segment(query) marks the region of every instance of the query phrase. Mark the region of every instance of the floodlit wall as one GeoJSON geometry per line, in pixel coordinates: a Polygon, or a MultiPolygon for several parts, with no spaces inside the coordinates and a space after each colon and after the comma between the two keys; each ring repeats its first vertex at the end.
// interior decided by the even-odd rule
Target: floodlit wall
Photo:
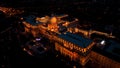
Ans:
{"type": "Polygon", "coordinates": [[[71,51],[62,46],[58,43],[55,43],[55,50],[60,52],[61,54],[65,56],[69,56],[70,60],[72,61],[76,61],[82,65],[83,67],[89,60],[89,55],[90,57],[89,53],[87,56],[83,56],[77,53],[78,52],[71,51]]]}
{"type": "Polygon", "coordinates": [[[120,68],[120,63],[113,60],[107,57],[93,51],[92,50],[91,55],[90,57],[93,62],[100,64],[101,67],[108,68],[120,68]]]}

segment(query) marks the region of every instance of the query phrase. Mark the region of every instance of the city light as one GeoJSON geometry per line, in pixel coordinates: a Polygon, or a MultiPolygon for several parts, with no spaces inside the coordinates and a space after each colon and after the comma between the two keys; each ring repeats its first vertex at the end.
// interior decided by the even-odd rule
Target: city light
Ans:
{"type": "Polygon", "coordinates": [[[36,38],[36,41],[40,41],[42,39],[40,38],[36,38]]]}
{"type": "Polygon", "coordinates": [[[99,43],[102,45],[105,45],[105,40],[103,40],[99,43]]]}
{"type": "Polygon", "coordinates": [[[119,0],[115,1],[111,0],[89,0],[91,1],[85,0],[68,0],[70,1],[64,0],[28,0],[30,1],[24,0],[18,0],[20,1],[15,0],[13,3],[9,1],[5,0],[1,0],[4,2],[0,2],[0,25],[1,27],[0,32],[1,52],[2,57],[0,59],[2,63],[2,67],[8,68],[16,68],[20,65],[20,68],[31,66],[29,67],[36,67],[40,68],[43,66],[44,68],[48,68],[47,66],[53,66],[49,68],[61,68],[63,67],[70,68],[120,68],[120,25],[116,24],[120,22],[119,18],[120,16],[120,8],[119,6],[120,2],[119,0]]]}

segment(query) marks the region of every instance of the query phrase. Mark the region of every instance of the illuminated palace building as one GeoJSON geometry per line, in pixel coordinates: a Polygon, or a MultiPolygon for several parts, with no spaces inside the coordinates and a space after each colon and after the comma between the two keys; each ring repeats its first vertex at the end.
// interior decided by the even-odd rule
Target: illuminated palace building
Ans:
{"type": "MultiPolygon", "coordinates": [[[[54,42],[54,48],[57,52],[61,53],[61,55],[65,56],[69,56],[70,59],[68,60],[74,61],[80,63],[80,65],[84,66],[88,61],[93,61],[97,63],[106,68],[119,68],[120,63],[107,57],[92,50],[94,48],[92,47],[97,47],[97,44],[99,49],[100,45],[97,43],[96,39],[91,39],[90,37],[92,33],[95,33],[105,35],[105,36],[110,38],[114,38],[115,37],[109,34],[105,33],[103,33],[98,31],[92,30],[86,31],[88,30],[83,30],[79,28],[78,27],[78,19],[72,20],[74,21],[69,21],[65,19],[68,15],[63,15],[59,16],[55,15],[50,17],[51,16],[40,17],[30,16],[21,18],[22,20],[23,25],[24,23],[25,28],[25,32],[27,33],[31,33],[34,37],[38,37],[39,35],[43,35],[45,37],[49,39],[49,40],[54,42]]],[[[104,40],[101,42],[101,46],[104,46],[105,41],[104,40]]],[[[107,51],[110,49],[106,50],[107,51]]],[[[101,47],[100,49],[102,49],[101,47]]]]}

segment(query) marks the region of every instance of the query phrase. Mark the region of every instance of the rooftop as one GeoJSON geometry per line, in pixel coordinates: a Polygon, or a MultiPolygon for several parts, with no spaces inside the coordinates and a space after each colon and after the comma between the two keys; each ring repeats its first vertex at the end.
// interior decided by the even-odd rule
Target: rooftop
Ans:
{"type": "Polygon", "coordinates": [[[105,44],[102,48],[100,47],[95,48],[94,50],[99,53],[105,56],[107,56],[107,57],[117,61],[120,62],[120,43],[110,39],[106,39],[105,42],[105,44]]]}
{"type": "Polygon", "coordinates": [[[109,40],[110,44],[108,48],[105,49],[107,50],[104,50],[112,54],[113,55],[120,57],[120,44],[118,42],[111,40],[109,40]]]}
{"type": "Polygon", "coordinates": [[[40,24],[35,21],[35,16],[31,15],[30,16],[24,17],[22,18],[26,19],[24,20],[34,26],[38,24],[40,24]]]}
{"type": "Polygon", "coordinates": [[[70,42],[79,46],[83,48],[87,48],[85,47],[89,46],[89,44],[93,41],[91,39],[85,38],[79,35],[75,34],[73,34],[68,32],[65,34],[60,34],[59,37],[64,39],[70,42]]]}

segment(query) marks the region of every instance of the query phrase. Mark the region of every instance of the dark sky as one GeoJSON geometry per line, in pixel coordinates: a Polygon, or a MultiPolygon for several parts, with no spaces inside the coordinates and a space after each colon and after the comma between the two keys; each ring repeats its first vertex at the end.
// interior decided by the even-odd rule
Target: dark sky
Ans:
{"type": "MultiPolygon", "coordinates": [[[[2,4],[3,2],[5,6],[14,6],[12,7],[21,6],[27,6],[25,5],[30,6],[38,6],[43,5],[54,4],[52,5],[60,3],[62,4],[63,3],[67,3],[65,4],[70,3],[81,1],[88,1],[86,0],[3,0],[1,1],[0,0],[0,4],[2,1],[2,4]]],[[[91,0],[89,0],[89,1],[90,1],[91,0]]]]}
{"type": "MultiPolygon", "coordinates": [[[[0,0],[0,2],[9,3],[10,4],[24,3],[30,3],[28,4],[36,3],[40,3],[40,5],[43,1],[44,3],[42,4],[47,3],[57,2],[55,3],[64,2],[68,3],[71,2],[81,2],[82,1],[87,2],[85,1],[89,2],[87,1],[92,2],[94,2],[103,3],[103,2],[112,4],[113,3],[120,3],[120,1],[118,0],[0,0]]],[[[22,5],[23,4],[21,4],[21,5],[22,5]]]]}

